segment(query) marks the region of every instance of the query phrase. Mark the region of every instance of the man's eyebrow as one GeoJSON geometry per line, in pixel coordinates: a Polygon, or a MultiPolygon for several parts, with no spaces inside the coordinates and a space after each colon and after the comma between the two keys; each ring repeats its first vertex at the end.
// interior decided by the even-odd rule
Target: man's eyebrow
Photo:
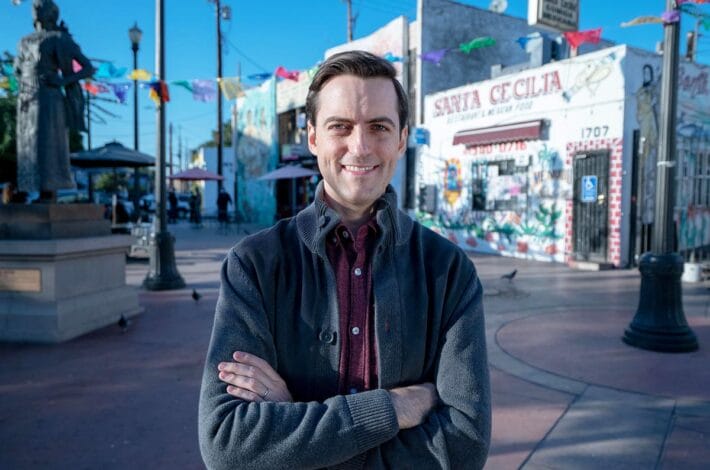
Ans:
{"type": "MultiPolygon", "coordinates": [[[[386,123],[396,128],[395,122],[387,116],[382,116],[380,117],[376,117],[368,120],[367,123],[368,124],[386,123]]],[[[323,121],[324,125],[325,125],[331,122],[343,122],[352,123],[354,120],[343,117],[337,116],[330,116],[323,121]]]]}
{"type": "Polygon", "coordinates": [[[378,117],[368,120],[368,124],[385,123],[387,123],[393,127],[396,127],[395,123],[393,120],[386,116],[381,116],[383,117],[378,117]]]}
{"type": "Polygon", "coordinates": [[[332,122],[353,122],[351,121],[353,120],[342,117],[336,116],[330,116],[323,121],[324,125],[329,123],[332,122]]]}

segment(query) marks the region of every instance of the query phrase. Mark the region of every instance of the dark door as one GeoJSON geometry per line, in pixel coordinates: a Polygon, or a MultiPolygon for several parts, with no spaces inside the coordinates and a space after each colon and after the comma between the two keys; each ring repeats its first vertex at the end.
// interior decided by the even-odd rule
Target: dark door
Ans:
{"type": "Polygon", "coordinates": [[[608,172],[609,150],[582,152],[575,155],[574,160],[573,232],[574,242],[573,250],[575,258],[579,260],[602,262],[607,262],[608,228],[608,172]]]}

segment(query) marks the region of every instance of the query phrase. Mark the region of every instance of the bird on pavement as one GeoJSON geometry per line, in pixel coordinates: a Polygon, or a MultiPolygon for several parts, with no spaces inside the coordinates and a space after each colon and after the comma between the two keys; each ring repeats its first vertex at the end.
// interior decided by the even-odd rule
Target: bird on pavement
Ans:
{"type": "Polygon", "coordinates": [[[507,279],[509,282],[513,280],[513,279],[517,273],[517,269],[514,269],[512,272],[505,274],[501,276],[501,279],[507,279]]]}
{"type": "Polygon", "coordinates": [[[202,296],[202,295],[198,293],[194,288],[192,292],[192,297],[194,301],[199,301],[202,296]]]}
{"type": "Polygon", "coordinates": [[[128,328],[129,323],[130,323],[122,313],[117,323],[117,324],[121,329],[123,334],[124,333],[125,333],[128,328]]]}

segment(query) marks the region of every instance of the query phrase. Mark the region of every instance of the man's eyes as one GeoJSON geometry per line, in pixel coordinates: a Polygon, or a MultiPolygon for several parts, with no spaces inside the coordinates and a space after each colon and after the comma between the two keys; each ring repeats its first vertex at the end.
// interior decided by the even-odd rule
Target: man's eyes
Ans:
{"type": "MultiPolygon", "coordinates": [[[[333,123],[328,126],[328,130],[343,131],[351,130],[353,126],[345,123],[333,123]]],[[[390,130],[388,126],[383,124],[370,124],[370,130],[378,132],[387,132],[390,130]]]]}

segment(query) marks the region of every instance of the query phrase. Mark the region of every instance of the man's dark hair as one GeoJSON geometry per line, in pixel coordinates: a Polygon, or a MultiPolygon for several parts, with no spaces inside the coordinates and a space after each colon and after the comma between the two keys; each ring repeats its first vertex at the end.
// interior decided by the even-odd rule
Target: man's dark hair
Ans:
{"type": "Polygon", "coordinates": [[[318,69],[310,85],[306,100],[306,113],[308,121],[315,126],[319,94],[324,85],[332,78],[342,75],[351,75],[361,78],[389,78],[393,84],[397,96],[400,131],[407,125],[408,115],[408,102],[406,94],[402,86],[396,77],[397,73],[393,65],[387,60],[364,51],[355,50],[336,54],[328,58],[318,69]]]}

